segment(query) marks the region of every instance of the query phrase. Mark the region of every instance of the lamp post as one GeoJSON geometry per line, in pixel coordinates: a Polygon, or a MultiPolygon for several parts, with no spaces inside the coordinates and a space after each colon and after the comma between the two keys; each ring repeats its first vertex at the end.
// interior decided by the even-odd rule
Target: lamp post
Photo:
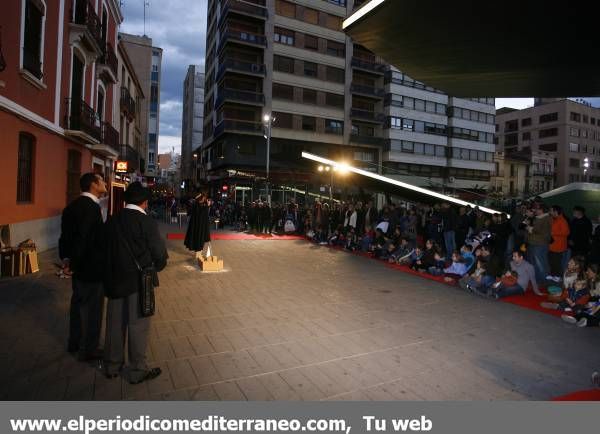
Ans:
{"type": "Polygon", "coordinates": [[[198,183],[198,154],[194,152],[193,157],[194,162],[193,167],[193,173],[192,177],[193,183],[193,187],[196,188],[196,186],[198,183]]]}
{"type": "Polygon", "coordinates": [[[265,114],[263,119],[265,128],[265,132],[264,136],[266,140],[266,189],[267,201],[269,208],[271,205],[271,197],[269,189],[270,165],[270,151],[271,137],[272,125],[275,120],[275,118],[268,114],[265,114]]]}
{"type": "Polygon", "coordinates": [[[329,199],[331,203],[333,200],[333,185],[334,171],[338,171],[336,167],[326,166],[321,165],[319,166],[318,167],[318,171],[322,173],[323,172],[329,173],[330,174],[329,195],[329,199]]]}
{"type": "Polygon", "coordinates": [[[583,159],[584,175],[584,180],[585,182],[589,182],[589,175],[590,161],[588,157],[587,157],[583,159]]]}

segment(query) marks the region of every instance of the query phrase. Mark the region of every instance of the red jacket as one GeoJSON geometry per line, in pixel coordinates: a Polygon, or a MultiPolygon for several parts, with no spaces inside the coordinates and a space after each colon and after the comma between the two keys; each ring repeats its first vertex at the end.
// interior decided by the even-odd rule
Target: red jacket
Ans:
{"type": "Polygon", "coordinates": [[[552,219],[551,228],[551,234],[553,241],[549,247],[549,252],[560,253],[567,251],[567,239],[570,233],[569,225],[567,221],[563,215],[559,215],[558,217],[552,219]]]}

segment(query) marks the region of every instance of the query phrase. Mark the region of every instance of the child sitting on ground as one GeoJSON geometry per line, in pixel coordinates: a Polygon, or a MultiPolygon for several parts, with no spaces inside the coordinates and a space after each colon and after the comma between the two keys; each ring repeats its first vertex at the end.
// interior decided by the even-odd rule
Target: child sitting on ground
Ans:
{"type": "Polygon", "coordinates": [[[400,240],[400,244],[390,256],[389,261],[399,263],[406,258],[410,256],[413,251],[409,243],[407,238],[403,237],[400,240]]]}
{"type": "Polygon", "coordinates": [[[565,314],[560,317],[566,322],[577,325],[579,327],[596,327],[600,325],[600,301],[595,301],[587,304],[585,308],[578,313],[565,314]]]}
{"type": "Polygon", "coordinates": [[[474,288],[478,288],[482,286],[482,279],[486,272],[486,263],[484,259],[478,258],[475,270],[473,270],[471,274],[467,274],[462,277],[459,281],[459,285],[462,289],[469,290],[473,290],[474,288]]]}
{"type": "Polygon", "coordinates": [[[425,272],[433,268],[442,268],[439,265],[440,259],[439,250],[432,239],[426,241],[425,249],[424,249],[422,257],[413,265],[414,269],[421,272],[425,272]]]}
{"type": "Polygon", "coordinates": [[[452,262],[448,268],[444,268],[444,281],[449,282],[453,282],[463,277],[467,273],[468,269],[466,264],[464,260],[459,251],[454,251],[452,254],[452,262]]]}
{"type": "Polygon", "coordinates": [[[460,250],[460,253],[468,270],[470,270],[473,266],[475,262],[475,257],[473,253],[473,247],[470,245],[463,245],[460,250]]]}
{"type": "Polygon", "coordinates": [[[583,276],[579,276],[572,287],[564,290],[557,301],[558,302],[542,302],[541,306],[545,308],[577,313],[585,309],[585,305],[589,302],[590,294],[586,280],[583,276]]]}
{"type": "Polygon", "coordinates": [[[423,250],[419,247],[417,246],[413,251],[407,258],[403,259],[401,259],[399,263],[403,265],[408,265],[412,268],[415,269],[417,264],[423,256],[423,250]]]}

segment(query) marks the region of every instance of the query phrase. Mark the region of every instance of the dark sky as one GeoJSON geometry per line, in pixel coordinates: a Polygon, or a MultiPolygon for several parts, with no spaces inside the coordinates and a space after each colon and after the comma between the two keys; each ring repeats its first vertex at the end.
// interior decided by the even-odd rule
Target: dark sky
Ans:
{"type": "MultiPolygon", "coordinates": [[[[146,34],[153,39],[153,44],[163,49],[162,77],[159,145],[161,152],[169,151],[173,145],[176,151],[180,153],[181,135],[182,102],[183,82],[188,66],[192,64],[204,65],[207,0],[145,0],[150,4],[147,8],[146,27],[146,34]]],[[[144,0],[122,0],[122,8],[125,19],[121,27],[122,32],[136,34],[144,34],[144,0]]]]}
{"type": "MultiPolygon", "coordinates": [[[[207,0],[121,0],[125,20],[121,28],[125,33],[144,34],[144,3],[148,2],[146,25],[146,34],[153,39],[154,45],[163,48],[162,78],[159,145],[161,152],[170,151],[174,145],[176,152],[180,152],[181,139],[182,93],[183,82],[189,64],[204,65],[207,0]]],[[[521,108],[533,105],[533,99],[504,99],[497,101],[497,107],[506,106],[521,108]]],[[[600,107],[600,98],[585,98],[596,107],[600,107]]]]}

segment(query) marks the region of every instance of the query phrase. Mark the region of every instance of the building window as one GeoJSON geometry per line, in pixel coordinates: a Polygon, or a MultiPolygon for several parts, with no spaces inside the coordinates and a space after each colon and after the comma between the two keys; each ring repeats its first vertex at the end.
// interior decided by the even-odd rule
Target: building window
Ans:
{"type": "Polygon", "coordinates": [[[344,108],[344,95],[340,95],[331,93],[327,93],[326,95],[325,104],[328,106],[339,108],[344,108]]]}
{"type": "Polygon", "coordinates": [[[309,50],[318,51],[318,38],[314,36],[305,34],[307,35],[304,35],[304,48],[309,50]]]}
{"type": "Polygon", "coordinates": [[[531,140],[531,132],[524,132],[522,135],[522,139],[523,141],[527,141],[531,140]]]}
{"type": "Polygon", "coordinates": [[[569,160],[569,167],[575,168],[579,168],[580,166],[580,161],[581,160],[572,158],[570,159],[569,160]]]}
{"type": "Polygon", "coordinates": [[[294,59],[277,55],[274,55],[274,70],[287,73],[294,73],[294,59]]]}
{"type": "Polygon", "coordinates": [[[45,13],[46,9],[42,0],[24,0],[24,14],[22,22],[23,40],[22,67],[38,79],[42,80],[43,74],[43,57],[44,39],[45,13]]]}
{"type": "Polygon", "coordinates": [[[81,175],[81,153],[75,150],[69,150],[68,153],[67,176],[67,203],[69,203],[78,197],[80,193],[80,189],[79,182],[81,175]]]}
{"type": "Polygon", "coordinates": [[[570,120],[576,122],[581,122],[581,114],[573,112],[570,112],[570,120]]]}
{"type": "Polygon", "coordinates": [[[253,142],[249,143],[241,143],[237,145],[236,149],[238,153],[238,154],[247,155],[256,155],[256,144],[253,142]]]}
{"type": "Polygon", "coordinates": [[[33,186],[35,146],[35,139],[32,135],[25,133],[21,133],[19,136],[18,163],[17,172],[17,203],[29,203],[33,201],[33,186]]]}
{"type": "Polygon", "coordinates": [[[319,13],[317,10],[309,8],[305,8],[304,10],[304,14],[303,21],[304,21],[311,24],[318,24],[319,20],[319,13]]]}
{"type": "Polygon", "coordinates": [[[302,119],[302,130],[309,131],[316,131],[316,119],[315,117],[303,116],[302,119]]]}
{"type": "Polygon", "coordinates": [[[531,126],[532,122],[532,119],[530,118],[525,118],[521,120],[521,125],[522,127],[531,126]]]}
{"type": "Polygon", "coordinates": [[[354,153],[354,160],[357,161],[368,162],[370,163],[375,161],[375,157],[373,152],[357,151],[355,152],[354,153]]]}
{"type": "Polygon", "coordinates": [[[539,131],[539,138],[543,138],[550,137],[558,136],[558,129],[556,128],[550,128],[548,129],[544,129],[539,131]]]}
{"type": "Polygon", "coordinates": [[[342,30],[342,18],[340,17],[329,14],[327,14],[326,23],[325,22],[326,27],[333,30],[340,31],[342,30]]]}
{"type": "Polygon", "coordinates": [[[338,57],[344,57],[345,55],[345,44],[341,43],[335,41],[327,40],[327,54],[338,57]]]}
{"type": "Polygon", "coordinates": [[[274,32],[274,41],[282,44],[294,46],[294,36],[295,35],[293,31],[285,29],[279,27],[275,27],[274,32]]]}
{"type": "Polygon", "coordinates": [[[304,75],[310,77],[317,77],[318,72],[318,68],[316,63],[304,61],[304,75]]]}
{"type": "Polygon", "coordinates": [[[344,83],[345,81],[345,73],[344,69],[343,69],[327,66],[326,71],[326,80],[331,82],[340,83],[344,83]]]}
{"type": "Polygon", "coordinates": [[[540,116],[539,118],[539,122],[540,124],[544,123],[553,122],[558,120],[558,113],[556,112],[552,113],[546,114],[540,116]]]}
{"type": "Polygon", "coordinates": [[[281,0],[276,0],[276,13],[279,15],[291,18],[295,18],[296,16],[296,5],[287,1],[281,0]]]}
{"type": "Polygon", "coordinates": [[[331,134],[342,135],[343,133],[343,122],[338,120],[334,120],[326,119],[325,122],[325,132],[331,134]]]}
{"type": "Polygon", "coordinates": [[[580,129],[571,127],[570,130],[570,135],[574,137],[579,137],[579,130],[580,129]]]}
{"type": "Polygon", "coordinates": [[[292,129],[293,127],[293,115],[288,113],[276,112],[274,112],[273,115],[276,119],[275,124],[274,122],[274,127],[279,128],[292,129]]]}
{"type": "Polygon", "coordinates": [[[277,83],[273,83],[273,98],[285,99],[286,100],[294,100],[294,90],[293,86],[285,85],[277,83]]]}
{"type": "Polygon", "coordinates": [[[309,89],[303,89],[303,97],[302,102],[306,104],[312,104],[316,105],[317,103],[317,93],[315,90],[309,89]]]}

